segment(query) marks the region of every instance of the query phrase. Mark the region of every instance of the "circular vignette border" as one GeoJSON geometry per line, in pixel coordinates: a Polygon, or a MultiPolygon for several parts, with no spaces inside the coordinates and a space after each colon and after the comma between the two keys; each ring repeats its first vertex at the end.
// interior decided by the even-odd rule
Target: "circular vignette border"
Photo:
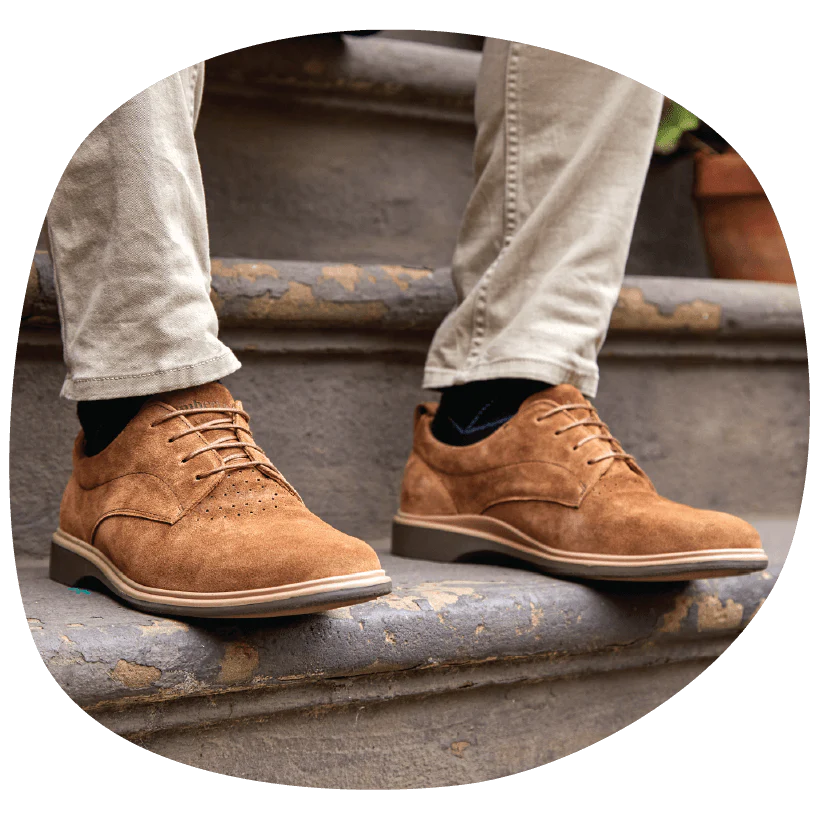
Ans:
{"type": "MultiPolygon", "coordinates": [[[[777,587],[785,581],[782,571],[773,581],[770,593],[743,631],[720,656],[695,679],[651,713],[603,740],[547,765],[492,782],[509,784],[513,777],[532,776],[540,768],[559,768],[563,760],[574,760],[578,754],[598,751],[604,745],[613,744],[629,729],[638,728],[643,720],[652,720],[670,704],[677,704],[724,657],[742,640],[746,632],[760,622],[761,612],[776,597],[777,587]]],[[[793,241],[791,232],[786,229],[784,218],[777,210],[777,196],[769,185],[761,179],[760,170],[748,160],[743,146],[724,128],[714,126],[695,106],[684,101],[669,88],[663,88],[636,72],[621,71],[624,75],[641,82],[677,102],[720,135],[745,159],[766,192],[784,235],[792,262],[797,283],[800,288],[800,266],[793,261],[793,241]]],[[[218,49],[212,55],[192,57],[190,62],[176,65],[176,71],[210,58],[251,46],[299,36],[310,36],[323,33],[339,33],[365,29],[402,29],[449,32],[447,24],[328,24],[327,32],[273,32],[267,40],[240,40],[238,46],[218,49]]],[[[227,784],[260,784],[256,781],[246,781],[189,766],[160,756],[117,735],[89,716],[64,693],[40,659],[40,669],[47,677],[48,685],[92,727],[102,730],[104,734],[115,737],[131,751],[151,754],[152,758],[166,761],[169,767],[192,770],[193,774],[220,778],[227,784]]],[[[811,427],[808,457],[814,456],[816,448],[816,361],[809,358],[810,405],[811,427]]],[[[86,134],[66,152],[64,165],[56,169],[54,181],[48,184],[47,204],[39,209],[41,226],[56,186],[67,164],[85,138],[86,134]]],[[[522,39],[509,32],[456,32],[499,38],[545,48],[545,40],[522,39]]],[[[125,101],[174,72],[165,71],[139,88],[130,88],[105,115],[112,113],[125,101]]],[[[602,62],[601,58],[584,54],[573,48],[555,48],[554,50],[618,71],[617,65],[602,62]]],[[[17,295],[15,341],[19,334],[24,295],[17,295]]],[[[270,784],[272,791],[326,791],[322,789],[293,787],[270,784]]],[[[801,290],[800,300],[805,326],[808,330],[808,297],[801,290]]],[[[426,789],[424,791],[472,791],[472,785],[426,789]]],[[[808,512],[808,471],[800,512],[808,512]]],[[[24,265],[23,294],[25,294],[31,269],[31,261],[24,265]]],[[[800,521],[798,517],[793,545],[800,544],[800,521]]],[[[11,518],[9,518],[10,566],[16,566],[11,548],[11,518]]],[[[38,243],[39,231],[32,234],[32,254],[38,243]]],[[[24,609],[18,586],[16,607],[24,609]]],[[[89,120],[89,134],[101,120],[89,120]]],[[[792,550],[783,568],[792,568],[792,550]]],[[[11,413],[11,387],[10,383],[8,412],[11,413]]],[[[9,378],[13,378],[13,350],[9,378]]]]}

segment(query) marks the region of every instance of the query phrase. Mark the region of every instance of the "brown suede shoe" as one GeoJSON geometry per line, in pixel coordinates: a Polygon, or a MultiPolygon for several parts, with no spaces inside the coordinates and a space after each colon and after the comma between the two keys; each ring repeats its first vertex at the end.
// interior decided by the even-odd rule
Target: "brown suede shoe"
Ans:
{"type": "Polygon", "coordinates": [[[392,586],[375,553],[366,543],[340,533],[308,511],[298,494],[254,443],[247,423],[248,415],[220,383],[171,392],[148,401],[117,438],[97,456],[84,456],[82,432],[74,443],[73,473],[62,499],[59,528],[53,536],[50,575],[55,580],[75,587],[91,576],[134,607],[161,615],[209,617],[260,617],[315,612],[365,601],[390,592],[392,586]]]}
{"type": "Polygon", "coordinates": [[[436,404],[421,405],[416,411],[414,446],[405,470],[399,513],[394,519],[392,551],[398,555],[429,560],[454,561],[483,553],[498,553],[515,557],[557,575],[616,580],[678,580],[742,574],[764,569],[768,562],[755,528],[738,518],[719,512],[699,510],[659,497],[648,477],[612,436],[589,402],[573,386],[561,385],[530,396],[511,420],[481,442],[461,447],[442,445],[430,432],[436,404]]]}

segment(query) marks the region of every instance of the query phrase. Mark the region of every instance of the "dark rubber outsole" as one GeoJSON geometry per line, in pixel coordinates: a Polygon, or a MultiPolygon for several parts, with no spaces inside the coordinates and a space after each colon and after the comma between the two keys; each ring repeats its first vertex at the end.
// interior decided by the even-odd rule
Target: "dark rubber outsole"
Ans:
{"type": "Polygon", "coordinates": [[[679,581],[748,574],[765,569],[769,560],[764,557],[758,560],[736,560],[726,559],[695,561],[687,563],[647,566],[608,566],[562,561],[544,556],[475,534],[440,529],[430,526],[417,526],[393,521],[391,550],[394,555],[419,560],[442,562],[468,562],[479,557],[500,555],[520,561],[537,570],[556,576],[594,580],[628,581],[642,582],[679,581]]]}
{"type": "Polygon", "coordinates": [[[220,619],[279,617],[316,613],[340,607],[350,606],[371,600],[391,592],[392,584],[389,578],[382,583],[359,588],[349,588],[295,596],[280,600],[235,605],[189,606],[141,600],[129,594],[110,580],[104,571],[93,562],[58,544],[52,542],[49,567],[49,578],[70,587],[82,588],[87,579],[94,579],[105,587],[111,594],[131,607],[148,613],[172,617],[220,619]]]}

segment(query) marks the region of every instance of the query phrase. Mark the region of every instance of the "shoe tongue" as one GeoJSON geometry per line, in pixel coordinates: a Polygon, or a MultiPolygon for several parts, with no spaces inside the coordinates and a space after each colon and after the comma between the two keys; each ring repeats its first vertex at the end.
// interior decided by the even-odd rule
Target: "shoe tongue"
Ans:
{"type": "MultiPolygon", "coordinates": [[[[161,401],[172,406],[177,410],[196,409],[211,407],[235,407],[235,402],[229,391],[223,385],[216,382],[212,382],[204,385],[182,389],[161,394],[157,398],[161,401]]],[[[196,417],[206,420],[206,416],[214,417],[216,414],[195,413],[196,417]]]]}
{"type": "MultiPolygon", "coordinates": [[[[228,389],[215,381],[204,385],[168,392],[157,396],[157,400],[169,405],[178,410],[202,410],[210,407],[219,408],[236,408],[236,403],[228,389]]],[[[243,420],[223,412],[193,412],[186,416],[189,422],[195,426],[218,420],[225,421],[236,419],[240,424],[243,420]]],[[[252,441],[251,434],[228,429],[215,429],[200,431],[207,441],[212,442],[229,437],[252,441]]],[[[215,451],[223,460],[232,455],[247,456],[247,452],[241,447],[226,448],[215,451]]]]}

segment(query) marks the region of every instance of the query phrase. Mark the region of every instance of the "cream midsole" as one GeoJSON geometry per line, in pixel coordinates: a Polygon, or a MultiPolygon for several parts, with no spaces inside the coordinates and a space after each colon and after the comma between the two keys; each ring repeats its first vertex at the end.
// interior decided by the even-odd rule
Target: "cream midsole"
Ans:
{"type": "Polygon", "coordinates": [[[376,570],[313,580],[267,588],[221,592],[196,592],[169,590],[149,587],[137,583],[128,578],[99,550],[83,541],[59,529],[53,535],[54,542],[94,564],[105,576],[114,588],[133,598],[148,602],[190,606],[210,607],[221,604],[239,605],[271,602],[348,589],[365,591],[369,587],[383,584],[390,581],[384,570],[376,570]]]}
{"type": "Polygon", "coordinates": [[[715,549],[634,556],[622,556],[591,553],[572,552],[556,549],[540,543],[519,530],[504,522],[484,516],[467,515],[447,516],[420,516],[399,512],[393,519],[398,523],[410,526],[440,530],[482,538],[499,543],[538,557],[552,558],[558,561],[588,566],[637,567],[665,566],[717,560],[736,561],[755,561],[766,560],[767,556],[762,549],[715,549]]]}

